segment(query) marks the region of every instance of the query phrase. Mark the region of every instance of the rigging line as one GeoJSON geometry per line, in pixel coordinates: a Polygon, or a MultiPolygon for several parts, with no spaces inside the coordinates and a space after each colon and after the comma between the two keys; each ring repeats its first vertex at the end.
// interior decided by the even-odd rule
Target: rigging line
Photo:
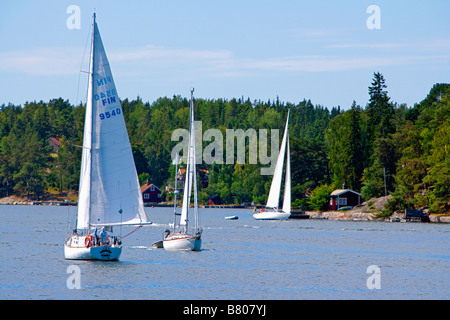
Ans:
{"type": "Polygon", "coordinates": [[[69,233],[71,228],[70,221],[70,209],[68,208],[70,208],[68,205],[67,210],[67,225],[68,229],[67,232],[69,233]]]}
{"type": "Polygon", "coordinates": [[[130,235],[139,229],[143,227],[141,224],[140,226],[139,226],[132,231],[126,235],[121,238],[123,239],[128,236],[130,235]]]}
{"type": "MultiPolygon", "coordinates": [[[[83,50],[83,55],[80,66],[80,70],[78,79],[77,90],[77,96],[75,102],[75,106],[78,102],[79,94],[80,83],[81,73],[90,73],[82,70],[83,64],[85,57],[87,47],[91,33],[92,25],[91,26],[89,30],[85,45],[84,52],[83,50]]],[[[87,98],[86,99],[87,101],[87,98]]]]}

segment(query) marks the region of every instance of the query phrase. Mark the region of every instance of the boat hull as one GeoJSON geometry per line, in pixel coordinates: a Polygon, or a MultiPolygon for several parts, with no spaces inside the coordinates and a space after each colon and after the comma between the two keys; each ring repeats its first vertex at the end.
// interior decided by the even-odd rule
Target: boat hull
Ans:
{"type": "Polygon", "coordinates": [[[64,245],[64,253],[65,259],[70,260],[91,260],[95,259],[93,255],[91,253],[90,248],[76,247],[71,247],[67,245],[64,245]]]}
{"type": "Polygon", "coordinates": [[[98,260],[109,261],[118,260],[121,254],[122,250],[122,246],[96,246],[86,247],[84,244],[86,240],[86,236],[80,236],[76,237],[70,238],[66,242],[64,246],[64,253],[65,259],[72,260],[98,260]]]}
{"type": "Polygon", "coordinates": [[[266,212],[257,213],[253,214],[254,219],[259,220],[287,220],[291,214],[290,212],[286,213],[287,212],[273,211],[264,211],[266,212]]]}
{"type": "Polygon", "coordinates": [[[121,254],[123,248],[119,247],[104,246],[100,246],[98,247],[93,247],[89,249],[91,249],[91,253],[94,257],[94,258],[98,260],[109,261],[113,261],[118,260],[121,254]]]}
{"type": "Polygon", "coordinates": [[[79,247],[70,247],[65,244],[64,251],[65,259],[70,260],[94,260],[113,261],[118,260],[121,254],[122,248],[120,247],[115,247],[103,246],[87,248],[79,247]]]}
{"type": "Polygon", "coordinates": [[[181,235],[179,236],[177,235],[172,237],[170,236],[163,240],[163,248],[167,250],[180,251],[201,251],[201,242],[202,242],[201,238],[197,236],[185,235],[181,235]]]}

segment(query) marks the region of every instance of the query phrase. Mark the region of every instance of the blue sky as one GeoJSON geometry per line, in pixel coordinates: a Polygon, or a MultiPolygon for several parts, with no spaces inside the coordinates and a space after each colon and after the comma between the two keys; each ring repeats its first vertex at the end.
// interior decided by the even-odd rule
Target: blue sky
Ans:
{"type": "Polygon", "coordinates": [[[179,95],[189,97],[189,87],[195,87],[196,96],[204,98],[247,98],[267,101],[279,97],[281,101],[296,103],[305,99],[329,108],[337,106],[348,110],[354,100],[363,107],[368,102],[368,89],[374,72],[379,71],[385,76],[390,98],[397,103],[406,103],[410,106],[424,99],[434,83],[450,82],[450,2],[446,0],[410,1],[349,0],[345,1],[257,0],[126,1],[42,0],[38,1],[6,0],[0,3],[0,103],[23,104],[27,101],[44,100],[61,97],[73,103],[86,99],[86,74],[80,73],[80,69],[87,70],[89,47],[83,57],[94,9],[120,98],[135,99],[138,95],[145,101],[153,102],[157,97],[179,95]],[[371,4],[380,7],[381,29],[370,30],[365,23],[371,15],[365,11],[371,4]],[[80,7],[80,29],[68,29],[66,22],[70,15],[66,10],[71,4],[80,7]]]}

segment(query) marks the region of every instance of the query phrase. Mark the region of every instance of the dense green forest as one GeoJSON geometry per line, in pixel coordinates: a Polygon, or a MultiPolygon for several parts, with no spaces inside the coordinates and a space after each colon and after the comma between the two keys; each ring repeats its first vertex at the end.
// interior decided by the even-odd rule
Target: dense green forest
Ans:
{"type": "MultiPolygon", "coordinates": [[[[312,209],[324,209],[331,191],[345,183],[352,189],[361,193],[365,200],[387,194],[394,195],[386,207],[386,214],[405,208],[429,206],[431,212],[446,212],[450,207],[450,155],[450,84],[435,84],[425,99],[411,107],[393,102],[388,94],[386,82],[382,74],[376,72],[368,88],[368,104],[363,108],[355,102],[350,106],[334,107],[330,110],[305,99],[297,104],[273,100],[265,101],[245,99],[195,99],[195,118],[202,121],[202,132],[212,128],[219,129],[225,138],[226,129],[269,129],[279,129],[281,140],[288,109],[291,110],[289,135],[291,140],[292,188],[294,205],[312,209]]],[[[21,106],[9,104],[0,106],[0,197],[12,195],[27,196],[31,199],[38,199],[48,191],[59,192],[78,189],[84,119],[84,105],[72,105],[66,100],[60,98],[44,102],[28,102],[21,106]],[[61,148],[57,155],[52,153],[48,141],[49,137],[61,137],[61,148]]],[[[151,104],[140,99],[121,101],[139,176],[141,182],[149,180],[164,190],[166,185],[172,183],[175,167],[171,165],[171,151],[178,142],[170,140],[174,129],[188,128],[189,100],[180,96],[159,98],[151,104]]],[[[200,168],[209,170],[208,186],[199,182],[199,198],[204,204],[210,195],[219,195],[224,203],[239,203],[246,202],[265,203],[271,180],[270,175],[261,175],[260,168],[268,165],[250,164],[247,145],[246,164],[200,164],[200,168]]],[[[203,147],[211,143],[203,140],[203,147]]]]}

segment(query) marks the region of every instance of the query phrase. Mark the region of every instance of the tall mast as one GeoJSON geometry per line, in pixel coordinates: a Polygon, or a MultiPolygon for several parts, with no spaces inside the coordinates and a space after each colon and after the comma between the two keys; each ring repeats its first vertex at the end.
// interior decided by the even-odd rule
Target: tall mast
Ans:
{"type": "MultiPolygon", "coordinates": [[[[96,14],[94,11],[93,16],[92,36],[91,53],[90,65],[89,78],[89,88],[90,96],[88,93],[88,97],[90,104],[90,109],[91,119],[92,119],[93,113],[93,107],[94,99],[93,95],[94,77],[94,68],[95,38],[96,18],[96,14]]],[[[90,122],[90,146],[89,150],[90,156],[90,162],[89,167],[90,165],[89,184],[89,212],[88,214],[89,218],[89,222],[88,229],[90,229],[91,215],[91,194],[90,190],[92,190],[92,175],[91,177],[92,171],[92,142],[93,124],[92,120],[90,122]]],[[[88,103],[87,106],[88,108],[88,103]]]]}
{"type": "Polygon", "coordinates": [[[90,229],[91,221],[91,188],[92,184],[91,180],[92,168],[92,140],[93,122],[92,118],[93,108],[93,82],[95,42],[95,12],[93,18],[90,55],[89,64],[87,96],[85,115],[85,119],[83,137],[82,160],[80,174],[80,182],[77,221],[77,228],[81,226],[81,229],[90,229]]]}
{"type": "Polygon", "coordinates": [[[177,193],[177,181],[178,163],[178,153],[176,156],[176,167],[175,174],[174,191],[174,217],[173,230],[175,233],[176,223],[176,217],[177,193]]]}
{"type": "Polygon", "coordinates": [[[192,157],[193,163],[191,164],[193,167],[193,173],[192,177],[194,185],[194,220],[195,228],[198,229],[198,207],[197,186],[196,161],[195,139],[194,110],[194,100],[193,96],[194,88],[192,88],[191,93],[191,122],[192,130],[191,134],[194,137],[190,140],[193,141],[191,148],[192,146],[193,150],[193,154],[192,157]]]}

